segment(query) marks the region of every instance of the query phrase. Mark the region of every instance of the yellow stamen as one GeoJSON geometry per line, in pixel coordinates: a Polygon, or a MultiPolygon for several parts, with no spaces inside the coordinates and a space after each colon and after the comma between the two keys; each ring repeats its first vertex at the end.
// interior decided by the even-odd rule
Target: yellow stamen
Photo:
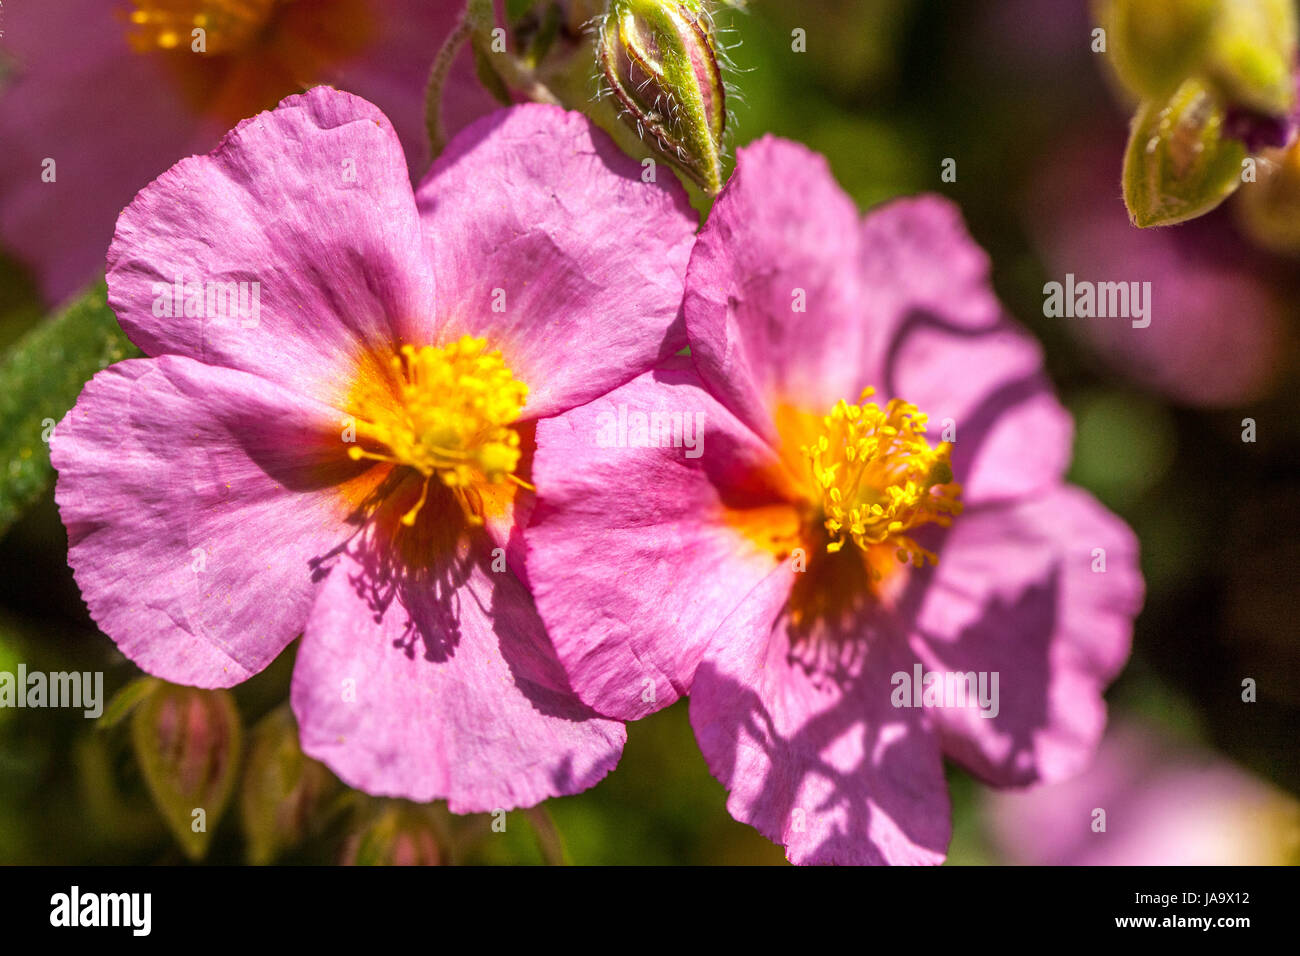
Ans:
{"type": "Polygon", "coordinates": [[[532,486],[513,474],[521,456],[519,433],[512,427],[526,404],[528,389],[505,364],[500,351],[486,351],[486,340],[466,336],[444,347],[403,347],[389,364],[398,386],[400,402],[395,405],[370,397],[358,401],[356,438],[377,451],[353,445],[347,452],[353,460],[376,460],[414,469],[426,478],[418,502],[401,518],[404,525],[413,525],[427,499],[430,479],[436,478],[451,491],[471,524],[482,524],[482,503],[476,487],[511,482],[531,490],[532,486]]]}
{"type": "MultiPolygon", "coordinates": [[[[901,561],[923,566],[927,560],[937,564],[937,555],[917,544],[906,532],[925,524],[950,525],[951,517],[961,513],[960,486],[953,482],[950,461],[951,444],[944,442],[932,448],[924,436],[927,417],[912,404],[892,399],[885,408],[866,401],[875,391],[867,387],[854,406],[841,399],[822,421],[823,430],[814,443],[801,449],[810,466],[816,490],[820,494],[824,528],[831,538],[826,547],[831,554],[840,551],[848,539],[868,553],[882,544],[892,547],[901,561]]],[[[873,566],[872,577],[880,577],[873,566]]]]}
{"type": "Polygon", "coordinates": [[[134,28],[128,37],[134,49],[142,53],[152,49],[175,50],[183,41],[187,48],[210,56],[237,52],[251,44],[268,22],[275,6],[284,0],[134,0],[135,9],[128,17],[134,28]],[[195,50],[194,33],[195,28],[204,30],[202,48],[195,50]]]}

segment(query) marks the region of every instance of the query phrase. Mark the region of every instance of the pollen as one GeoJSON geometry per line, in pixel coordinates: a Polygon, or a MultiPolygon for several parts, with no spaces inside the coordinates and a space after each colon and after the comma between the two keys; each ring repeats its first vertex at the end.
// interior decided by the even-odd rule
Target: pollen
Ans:
{"type": "Polygon", "coordinates": [[[135,8],[128,18],[133,27],[128,39],[138,53],[156,49],[170,50],[177,48],[183,40],[187,48],[203,54],[216,55],[237,52],[249,46],[267,24],[275,7],[286,0],[134,0],[135,8]],[[203,43],[199,45],[193,41],[195,29],[202,29],[203,43]]]}
{"type": "MultiPolygon", "coordinates": [[[[909,532],[928,523],[947,527],[962,510],[960,485],[954,483],[950,462],[951,444],[944,442],[932,447],[925,437],[927,417],[912,404],[894,399],[883,408],[868,400],[875,391],[871,387],[863,390],[856,405],[840,400],[822,421],[822,429],[814,442],[800,449],[810,466],[816,491],[820,494],[821,516],[829,539],[825,550],[834,554],[850,541],[869,554],[883,546],[892,547],[900,561],[922,567],[926,561],[937,565],[937,555],[915,543],[909,532]]],[[[872,566],[873,577],[880,573],[872,566]]]]}
{"type": "Polygon", "coordinates": [[[500,351],[488,351],[485,339],[466,336],[446,346],[402,347],[389,364],[398,386],[398,403],[363,401],[356,413],[358,443],[347,450],[353,460],[370,459],[413,469],[426,479],[418,503],[401,518],[405,525],[413,524],[428,495],[430,481],[437,481],[451,490],[471,524],[482,524],[479,489],[486,485],[514,484],[532,487],[514,474],[521,456],[519,432],[513,427],[526,403],[528,389],[506,365],[500,351]]]}

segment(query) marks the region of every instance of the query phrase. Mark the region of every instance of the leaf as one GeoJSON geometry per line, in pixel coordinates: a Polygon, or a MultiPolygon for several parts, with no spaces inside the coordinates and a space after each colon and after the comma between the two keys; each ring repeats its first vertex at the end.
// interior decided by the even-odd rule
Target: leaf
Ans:
{"type": "Polygon", "coordinates": [[[71,409],[83,385],[95,374],[113,363],[142,354],[125,336],[106,300],[106,288],[102,281],[80,299],[27,334],[11,348],[0,364],[0,535],[45,491],[54,475],[49,459],[48,441],[55,424],[71,409]]]}
{"type": "Polygon", "coordinates": [[[511,105],[513,101],[509,90],[504,80],[496,70],[490,54],[486,52],[477,44],[471,44],[477,78],[498,103],[507,106],[511,105]]]}
{"type": "Polygon", "coordinates": [[[141,677],[132,681],[119,691],[106,706],[100,720],[96,721],[96,729],[102,732],[110,730],[118,724],[133,711],[136,706],[153,694],[160,682],[154,677],[141,677]]]}

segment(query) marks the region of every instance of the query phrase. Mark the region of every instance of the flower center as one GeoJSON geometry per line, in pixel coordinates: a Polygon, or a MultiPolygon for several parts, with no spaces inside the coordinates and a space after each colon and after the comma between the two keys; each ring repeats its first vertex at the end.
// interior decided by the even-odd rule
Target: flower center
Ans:
{"type": "Polygon", "coordinates": [[[412,468],[425,477],[424,488],[416,505],[402,517],[402,523],[412,526],[427,497],[429,481],[436,479],[452,491],[472,525],[483,523],[475,487],[511,481],[523,487],[532,487],[513,474],[521,456],[519,434],[513,427],[526,402],[528,387],[514,376],[498,351],[486,351],[486,340],[466,336],[446,346],[403,347],[389,362],[398,386],[398,403],[362,399],[357,410],[357,438],[378,451],[354,445],[347,452],[353,460],[370,459],[412,468]]]}
{"type": "Polygon", "coordinates": [[[246,48],[267,23],[274,8],[282,0],[134,0],[135,10],[129,18],[134,27],[129,37],[132,47],[141,52],[153,49],[173,50],[181,45],[192,46],[193,31],[201,28],[204,32],[203,49],[196,51],[210,55],[228,54],[246,48]]]}
{"type": "MultiPolygon", "coordinates": [[[[892,399],[884,408],[866,401],[875,391],[866,387],[854,406],[841,399],[822,421],[823,427],[815,442],[800,449],[809,463],[820,499],[824,527],[830,538],[825,550],[838,553],[848,539],[869,554],[881,544],[894,548],[900,561],[923,566],[926,560],[937,564],[937,556],[916,543],[907,532],[930,522],[946,527],[961,510],[960,485],[953,482],[950,461],[951,446],[946,441],[932,448],[924,436],[927,417],[912,404],[892,399]]],[[[880,573],[869,563],[874,578],[880,573]]]]}

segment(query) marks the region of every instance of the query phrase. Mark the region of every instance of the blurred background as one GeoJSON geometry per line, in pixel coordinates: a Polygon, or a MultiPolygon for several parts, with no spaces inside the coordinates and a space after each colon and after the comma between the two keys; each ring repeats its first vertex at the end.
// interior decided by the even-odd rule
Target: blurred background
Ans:
{"type": "MultiPolygon", "coordinates": [[[[948,863],[1300,863],[1300,632],[1300,382],[1296,348],[1300,311],[1298,261],[1266,251],[1245,232],[1233,201],[1187,225],[1146,232],[1130,227],[1121,196],[1120,169],[1132,106],[1090,46],[1090,11],[1084,0],[753,0],[747,13],[723,15],[743,101],[733,104],[737,145],[769,132],[801,141],[828,157],[837,178],[864,210],[896,196],[936,190],[959,202],[974,237],[992,256],[996,289],[1007,308],[1043,342],[1051,375],[1078,428],[1071,480],[1089,489],[1137,530],[1148,591],[1129,665],[1108,694],[1112,727],[1092,769],[1073,782],[1021,793],[994,792],[950,767],[955,832],[948,863]],[[1153,324],[1142,331],[1116,321],[1043,317],[1043,285],[1070,272],[1082,278],[1149,280],[1155,287],[1153,324]],[[1092,807],[1107,808],[1108,832],[1090,832],[1092,807]],[[808,53],[792,51],[794,29],[806,30],[808,53]],[[948,158],[957,161],[954,183],[939,176],[948,158]],[[1241,699],[1247,677],[1258,685],[1254,703],[1241,699]],[[1255,442],[1243,441],[1244,419],[1255,421],[1255,442]]],[[[496,821],[354,794],[296,752],[286,701],[293,648],[271,668],[235,691],[244,757],[228,770],[229,801],[200,847],[173,836],[166,807],[132,756],[131,719],[88,721],[77,711],[0,709],[0,863],[337,862],[759,864],[784,862],[781,850],[726,814],[724,789],[709,775],[691,734],[684,702],[632,726],[620,768],[592,790],[496,821]]],[[[140,674],[90,622],[66,563],[66,536],[48,491],[0,539],[0,671],[104,670],[106,696],[141,691],[140,674]]],[[[9,257],[0,266],[0,346],[8,348],[47,312],[32,272],[9,257]]]]}

